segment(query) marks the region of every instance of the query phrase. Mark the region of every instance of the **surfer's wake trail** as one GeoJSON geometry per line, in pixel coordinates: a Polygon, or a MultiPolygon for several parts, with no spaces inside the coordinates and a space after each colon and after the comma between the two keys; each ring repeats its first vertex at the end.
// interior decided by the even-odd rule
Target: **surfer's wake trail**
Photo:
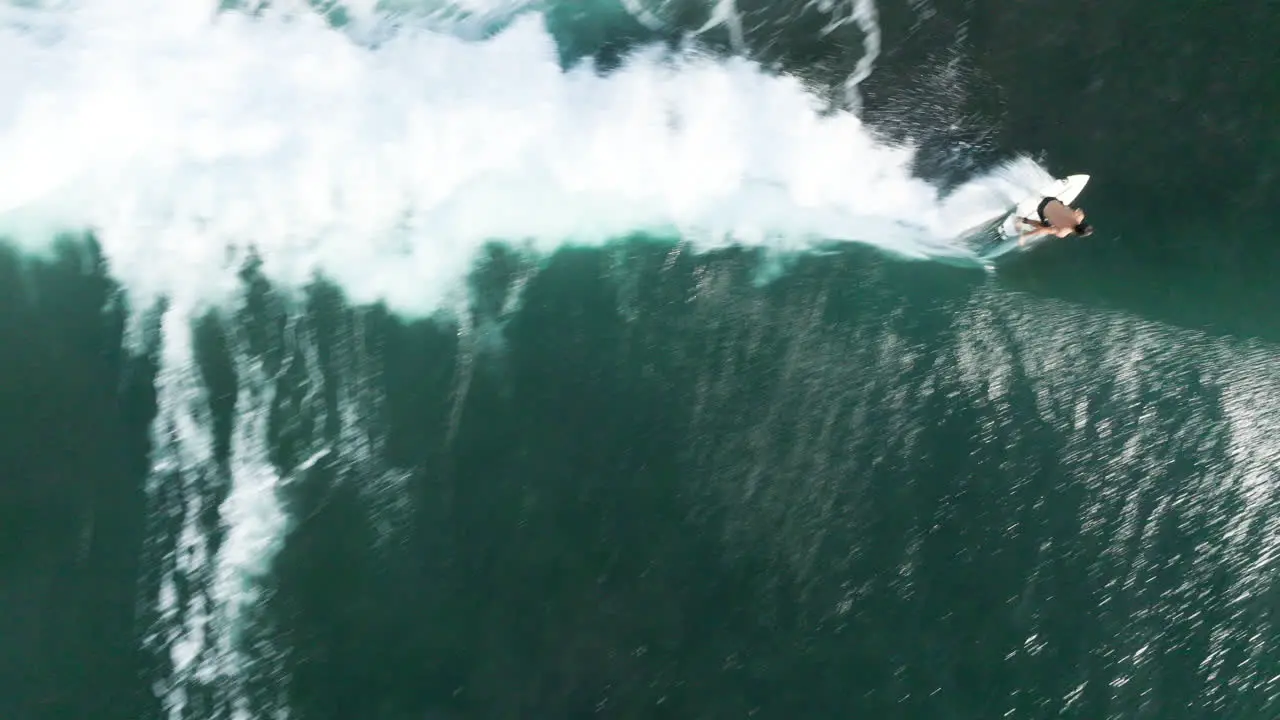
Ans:
{"type": "MultiPolygon", "coordinates": [[[[250,245],[256,247],[268,278],[292,288],[322,273],[359,302],[382,300],[401,312],[429,312],[446,299],[484,242],[498,240],[549,251],[565,243],[597,244],[634,231],[679,236],[702,248],[735,243],[798,251],[817,241],[853,240],[913,258],[968,254],[952,237],[968,218],[991,219],[1009,204],[990,179],[975,181],[944,203],[934,187],[910,174],[911,149],[879,146],[852,113],[821,116],[818,102],[793,79],[768,75],[747,60],[675,59],[645,51],[605,78],[585,66],[564,73],[539,15],[523,15],[491,40],[466,41],[440,31],[403,29],[373,47],[309,12],[214,13],[213,4],[126,0],[87,0],[72,10],[3,9],[0,36],[8,58],[0,78],[0,231],[38,248],[58,230],[94,229],[115,275],[138,302],[181,294],[187,303],[215,302],[228,291],[250,245]]],[[[1033,162],[1023,160],[1023,174],[1045,175],[1033,162]]]]}

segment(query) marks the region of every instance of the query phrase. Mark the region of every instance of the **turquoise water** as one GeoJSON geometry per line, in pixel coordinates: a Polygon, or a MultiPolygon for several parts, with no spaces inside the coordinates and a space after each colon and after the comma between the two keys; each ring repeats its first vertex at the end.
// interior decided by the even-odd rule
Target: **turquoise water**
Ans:
{"type": "Polygon", "coordinates": [[[20,718],[706,718],[1273,717],[1280,702],[1280,650],[1275,641],[1280,330],[1270,310],[1274,223],[1262,213],[1274,192],[1264,43],[1212,44],[1219,35],[1248,39],[1275,25],[1274,11],[1110,5],[1055,19],[1077,30],[1070,44],[1012,32],[1026,17],[985,2],[811,5],[688,4],[325,6],[324,18],[222,15],[137,2],[64,9],[6,6],[1,41],[19,61],[0,74],[0,192],[8,241],[0,262],[0,573],[0,716],[20,718]],[[993,207],[1009,184],[1073,172],[1094,175],[1081,200],[1099,231],[1088,239],[1049,242],[984,272],[946,230],[993,207]],[[1047,76],[1082,89],[1070,117],[1027,101],[1047,76]]]}

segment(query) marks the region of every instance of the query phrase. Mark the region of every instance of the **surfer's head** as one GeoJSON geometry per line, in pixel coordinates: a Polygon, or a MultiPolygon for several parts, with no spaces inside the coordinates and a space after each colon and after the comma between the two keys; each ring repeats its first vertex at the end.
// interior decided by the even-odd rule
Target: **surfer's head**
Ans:
{"type": "Polygon", "coordinates": [[[1088,235],[1093,232],[1091,225],[1085,221],[1085,213],[1080,208],[1072,208],[1074,216],[1077,222],[1072,229],[1076,234],[1083,237],[1088,235]]]}

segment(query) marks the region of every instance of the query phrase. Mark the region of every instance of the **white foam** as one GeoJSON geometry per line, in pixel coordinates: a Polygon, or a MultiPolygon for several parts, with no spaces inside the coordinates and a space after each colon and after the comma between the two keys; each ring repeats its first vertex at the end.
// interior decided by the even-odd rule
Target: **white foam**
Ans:
{"type": "Polygon", "coordinates": [[[154,599],[158,613],[157,624],[148,629],[145,645],[155,654],[167,653],[172,665],[171,673],[153,684],[153,691],[163,699],[168,718],[181,718],[187,706],[188,684],[203,677],[222,662],[209,630],[220,608],[210,605],[202,587],[211,558],[210,540],[200,523],[207,491],[204,477],[214,466],[214,442],[208,400],[195,359],[195,353],[186,308],[170,307],[161,320],[161,366],[156,379],[157,415],[152,427],[152,469],[145,486],[153,504],[150,512],[181,520],[170,557],[151,557],[160,573],[158,594],[154,599]],[[179,586],[185,587],[189,594],[179,594],[179,586]],[[167,484],[175,484],[167,493],[162,491],[167,484]],[[173,495],[182,498],[174,504],[173,495]]]}
{"type": "Polygon", "coordinates": [[[185,293],[198,299],[220,296],[247,243],[258,245],[269,277],[285,283],[302,283],[319,271],[340,283],[358,302],[384,299],[401,312],[430,311],[463,276],[479,246],[489,240],[529,241],[543,251],[567,242],[596,243],[638,230],[680,230],[707,246],[732,242],[804,245],[818,239],[866,241],[910,257],[966,253],[948,241],[935,188],[909,174],[910,150],[878,146],[852,114],[818,115],[818,103],[793,78],[768,76],[748,61],[689,60],[672,64],[651,51],[605,78],[584,67],[564,74],[539,15],[525,15],[489,41],[466,41],[437,31],[403,31],[375,47],[364,46],[312,13],[215,14],[213,3],[170,0],[81,0],[71,8],[0,13],[0,174],[0,226],[39,242],[55,227],[96,229],[117,277],[135,294],[185,293]]]}

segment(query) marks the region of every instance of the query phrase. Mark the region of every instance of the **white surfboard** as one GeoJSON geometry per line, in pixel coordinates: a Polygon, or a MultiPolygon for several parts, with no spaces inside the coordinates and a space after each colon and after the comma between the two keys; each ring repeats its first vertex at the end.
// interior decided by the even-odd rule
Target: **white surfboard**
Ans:
{"type": "MultiPolygon", "coordinates": [[[[1020,202],[1014,209],[1000,224],[999,231],[1006,241],[981,254],[988,259],[999,256],[1019,247],[1017,242],[1020,232],[1026,227],[1018,225],[1017,218],[1022,217],[1037,219],[1036,210],[1042,199],[1046,197],[1054,197],[1068,205],[1076,199],[1087,184],[1090,176],[1086,174],[1076,174],[1057,180],[1020,202]]],[[[1033,242],[1024,247],[1037,244],[1033,242]]]]}

